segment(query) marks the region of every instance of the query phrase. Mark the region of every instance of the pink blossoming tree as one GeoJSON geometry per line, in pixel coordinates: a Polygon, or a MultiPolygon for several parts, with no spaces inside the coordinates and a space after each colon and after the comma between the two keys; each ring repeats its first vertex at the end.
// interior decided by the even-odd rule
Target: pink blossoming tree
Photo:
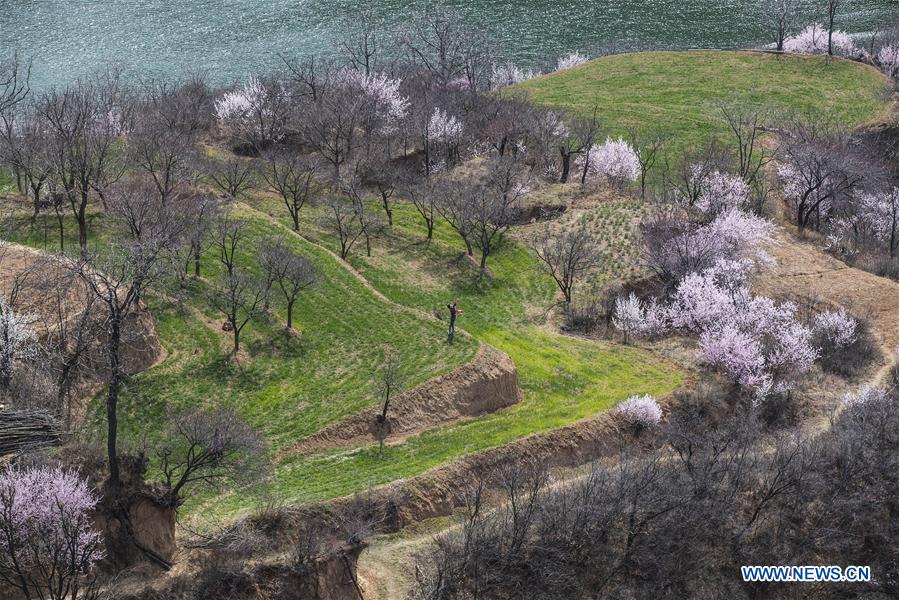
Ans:
{"type": "Polygon", "coordinates": [[[623,333],[625,344],[631,338],[649,338],[661,335],[666,331],[667,326],[665,310],[653,299],[646,303],[640,300],[634,293],[630,293],[627,297],[621,296],[616,299],[615,312],[613,319],[613,325],[623,333]]]}
{"type": "MultiPolygon", "coordinates": [[[[794,36],[788,37],[784,42],[784,51],[791,53],[806,54],[828,54],[828,29],[818,24],[811,24],[794,36]]],[[[859,52],[848,33],[835,29],[832,33],[832,42],[834,53],[845,56],[854,56],[859,52]]]]}
{"type": "Polygon", "coordinates": [[[895,77],[899,76],[899,42],[882,48],[877,55],[877,61],[885,72],[891,77],[895,77]]]}
{"type": "Polygon", "coordinates": [[[74,600],[94,597],[95,564],[103,557],[102,536],[92,528],[91,514],[98,500],[86,483],[75,474],[56,468],[22,468],[12,467],[0,473],[0,578],[29,599],[74,600]]]}

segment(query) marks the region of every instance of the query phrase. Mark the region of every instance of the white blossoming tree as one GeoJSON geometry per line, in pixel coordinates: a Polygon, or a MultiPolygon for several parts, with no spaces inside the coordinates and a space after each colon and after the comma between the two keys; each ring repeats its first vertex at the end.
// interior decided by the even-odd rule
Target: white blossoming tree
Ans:
{"type": "Polygon", "coordinates": [[[16,312],[4,300],[0,299],[0,395],[8,389],[11,382],[13,370],[16,361],[32,358],[36,355],[36,335],[32,325],[34,317],[16,312]]]}

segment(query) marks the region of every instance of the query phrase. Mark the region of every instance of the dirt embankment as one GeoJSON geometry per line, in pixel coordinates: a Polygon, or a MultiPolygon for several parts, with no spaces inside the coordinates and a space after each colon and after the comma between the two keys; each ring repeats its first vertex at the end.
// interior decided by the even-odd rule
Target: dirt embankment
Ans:
{"type": "MultiPolygon", "coordinates": [[[[415,522],[437,517],[447,516],[465,505],[467,485],[485,479],[488,493],[492,486],[503,485],[497,474],[505,470],[531,467],[548,468],[569,468],[580,467],[593,461],[616,455],[624,445],[634,443],[632,430],[611,411],[605,411],[594,417],[557,429],[530,435],[503,446],[486,450],[434,468],[417,476],[376,488],[367,493],[366,501],[373,507],[386,506],[386,519],[382,514],[378,529],[382,532],[396,532],[415,522]]],[[[320,503],[330,508],[358,500],[354,498],[342,498],[320,503]]],[[[649,431],[637,438],[650,445],[655,440],[649,431]]],[[[670,404],[671,398],[663,398],[658,400],[664,410],[670,404]]]]}
{"type": "Polygon", "coordinates": [[[477,355],[471,362],[448,373],[425,382],[391,401],[386,425],[379,422],[381,406],[374,406],[348,418],[328,426],[290,448],[284,453],[307,455],[332,448],[373,442],[386,434],[389,439],[397,439],[444,424],[496,411],[519,402],[522,396],[514,363],[506,354],[482,343],[477,355]]]}

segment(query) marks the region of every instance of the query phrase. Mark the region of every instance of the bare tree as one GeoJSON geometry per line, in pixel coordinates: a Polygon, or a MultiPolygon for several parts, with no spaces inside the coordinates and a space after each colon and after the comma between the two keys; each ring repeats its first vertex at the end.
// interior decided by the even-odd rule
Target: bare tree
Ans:
{"type": "Polygon", "coordinates": [[[425,67],[440,87],[444,87],[452,80],[465,74],[466,50],[470,48],[466,41],[468,29],[456,14],[446,9],[436,9],[412,21],[400,34],[400,43],[412,61],[425,67]]]}
{"type": "MultiPolygon", "coordinates": [[[[180,204],[179,208],[183,211],[184,231],[186,242],[184,246],[190,254],[185,261],[185,272],[189,269],[191,261],[193,264],[193,273],[195,278],[199,279],[201,275],[201,260],[204,250],[214,242],[212,234],[219,231],[215,228],[222,218],[222,205],[212,194],[202,193],[193,193],[186,197],[180,204]]],[[[226,239],[222,236],[223,246],[226,239]]],[[[227,254],[229,258],[233,252],[227,254]]]]}
{"type": "Polygon", "coordinates": [[[317,272],[312,263],[304,257],[296,254],[281,240],[271,240],[262,247],[260,254],[260,261],[270,285],[276,285],[283,295],[286,302],[287,316],[286,325],[287,329],[293,329],[293,310],[300,292],[313,286],[317,280],[317,272]]]}
{"type": "Polygon", "coordinates": [[[151,179],[161,200],[162,205],[166,204],[178,190],[190,184],[195,178],[196,152],[195,148],[196,136],[169,125],[174,119],[177,123],[182,120],[174,115],[162,115],[157,112],[156,98],[142,98],[134,112],[133,122],[129,128],[127,138],[127,153],[132,165],[144,171],[151,179]]]}
{"type": "Polygon", "coordinates": [[[771,158],[759,143],[760,137],[764,131],[766,115],[763,110],[744,104],[733,104],[719,103],[718,107],[729,129],[733,135],[733,140],[737,148],[738,166],[738,175],[745,181],[750,184],[756,183],[763,168],[770,162],[771,158]]]}
{"type": "Polygon", "coordinates": [[[327,90],[319,94],[317,100],[302,107],[303,118],[300,123],[303,139],[316,150],[331,168],[333,181],[339,181],[343,165],[352,158],[360,143],[360,129],[362,122],[362,107],[364,101],[359,94],[348,94],[333,90],[327,90]]]}
{"type": "Polygon", "coordinates": [[[373,187],[377,192],[389,226],[393,226],[393,196],[402,177],[398,172],[396,165],[388,158],[381,159],[370,159],[364,162],[361,168],[363,182],[373,187]]]}
{"type": "Polygon", "coordinates": [[[159,281],[164,273],[165,254],[171,251],[178,232],[170,229],[143,234],[139,240],[109,243],[101,254],[88,254],[73,266],[105,312],[106,337],[105,346],[107,363],[106,402],[107,432],[107,449],[109,465],[109,485],[114,497],[120,492],[121,484],[117,446],[118,418],[117,408],[120,389],[124,373],[122,363],[122,351],[123,329],[130,323],[129,316],[141,309],[140,298],[144,290],[155,281],[159,281]]]}
{"type": "Polygon", "coordinates": [[[37,217],[43,206],[42,193],[53,173],[52,157],[49,151],[51,138],[46,122],[41,118],[31,103],[24,103],[0,113],[0,140],[2,144],[0,155],[17,176],[17,180],[24,178],[24,189],[31,194],[33,203],[33,216],[37,217]]]}
{"type": "Polygon", "coordinates": [[[265,282],[239,269],[234,270],[214,283],[208,294],[209,304],[225,316],[233,338],[233,345],[232,354],[236,355],[240,348],[240,335],[246,325],[252,320],[262,315],[268,296],[269,289],[265,282]]]}
{"type": "Polygon", "coordinates": [[[193,410],[179,416],[171,421],[168,441],[157,449],[160,470],[167,488],[164,499],[167,505],[176,508],[183,504],[187,487],[198,485],[213,487],[223,482],[236,482],[245,481],[260,470],[263,442],[258,433],[235,412],[227,409],[218,409],[213,411],[193,410]]]}
{"type": "Polygon", "coordinates": [[[475,183],[471,182],[464,184],[449,180],[441,180],[429,188],[428,192],[436,195],[435,207],[438,212],[464,242],[467,256],[473,256],[474,214],[474,195],[484,191],[475,183]]]}
{"type": "Polygon", "coordinates": [[[865,178],[870,169],[838,135],[808,137],[801,132],[795,133],[778,149],[781,175],[785,188],[785,195],[794,212],[796,224],[800,231],[812,224],[817,229],[829,219],[832,209],[851,195],[865,178]]]}
{"type": "Polygon", "coordinates": [[[554,234],[547,230],[531,239],[531,248],[543,263],[545,269],[555,281],[563,294],[567,308],[571,305],[574,287],[577,280],[591,269],[597,266],[601,258],[597,248],[597,243],[583,224],[554,234]]]}
{"type": "Polygon", "coordinates": [[[11,57],[0,59],[0,115],[6,114],[7,111],[24,100],[30,92],[30,80],[31,64],[24,65],[16,53],[11,57]]]}
{"type": "Polygon", "coordinates": [[[142,83],[142,104],[145,110],[153,115],[153,119],[169,130],[178,132],[190,138],[196,138],[200,133],[208,130],[212,122],[214,106],[214,96],[207,83],[204,75],[196,73],[183,80],[172,82],[168,80],[149,80],[142,83]]]}
{"type": "Polygon", "coordinates": [[[212,243],[219,253],[219,259],[226,268],[229,276],[234,274],[235,268],[237,247],[246,236],[248,223],[245,219],[230,217],[223,213],[217,219],[212,232],[212,243]]]}
{"type": "Polygon", "coordinates": [[[401,354],[394,348],[390,346],[386,346],[383,351],[384,360],[376,375],[376,389],[382,405],[382,410],[378,417],[379,422],[386,422],[391,400],[398,394],[402,392],[406,378],[401,354]]]}
{"type": "Polygon", "coordinates": [[[645,199],[646,193],[646,182],[648,173],[653,169],[658,160],[666,142],[665,136],[661,134],[649,135],[641,135],[636,130],[632,130],[630,134],[630,139],[631,145],[637,156],[640,168],[640,181],[641,199],[645,199]]]}
{"type": "Polygon", "coordinates": [[[167,227],[166,221],[176,218],[174,210],[167,206],[164,196],[158,192],[156,185],[148,178],[139,176],[122,180],[114,185],[107,192],[107,206],[108,212],[127,228],[128,233],[134,240],[139,241],[148,233],[154,235],[167,227]]]}
{"type": "Polygon", "coordinates": [[[327,88],[330,65],[319,60],[313,55],[307,58],[299,60],[294,60],[282,55],[278,55],[289,71],[294,97],[303,98],[312,102],[317,102],[322,96],[327,88]]]}
{"type": "Polygon", "coordinates": [[[254,163],[246,158],[234,155],[230,155],[223,159],[212,158],[205,161],[204,168],[205,173],[213,185],[220,191],[231,199],[236,200],[255,185],[254,163]]]}
{"type": "Polygon", "coordinates": [[[301,210],[312,197],[317,169],[315,162],[309,160],[295,152],[283,150],[266,153],[263,177],[268,185],[277,192],[285,205],[291,218],[294,231],[299,232],[301,210]]]}
{"type": "Polygon", "coordinates": [[[800,8],[798,0],[761,0],[760,6],[761,20],[775,44],[775,49],[779,52],[783,52],[785,39],[789,36],[795,27],[800,8]]]}
{"type": "Polygon", "coordinates": [[[409,199],[423,221],[426,229],[427,234],[426,238],[429,244],[433,237],[433,233],[436,220],[438,215],[436,206],[438,193],[435,189],[435,184],[433,180],[427,179],[419,181],[412,181],[408,179],[402,184],[401,194],[409,199]]]}
{"type": "Polygon", "coordinates": [[[377,3],[367,0],[358,4],[345,16],[340,25],[340,46],[351,66],[367,75],[371,74],[381,50],[385,26],[379,15],[377,3]]]}
{"type": "Polygon", "coordinates": [[[366,250],[366,255],[370,257],[372,248],[371,239],[383,229],[383,223],[378,215],[371,210],[366,201],[366,191],[364,187],[362,165],[357,163],[353,172],[342,179],[340,186],[341,191],[352,203],[353,209],[360,233],[365,242],[366,250]]]}
{"type": "Polygon", "coordinates": [[[837,15],[843,4],[843,0],[825,0],[828,34],[828,55],[833,56],[833,45],[832,38],[835,27],[835,23],[837,15]]]}
{"type": "MultiPolygon", "coordinates": [[[[599,137],[601,129],[598,114],[599,107],[598,102],[594,101],[592,115],[589,120],[580,120],[575,123],[573,131],[575,141],[574,146],[578,151],[567,156],[569,161],[574,154],[587,153],[584,160],[580,176],[580,183],[584,186],[589,170],[589,151],[599,137]]],[[[567,178],[562,182],[567,182],[567,178]]]]}
{"type": "Polygon", "coordinates": [[[356,204],[352,199],[342,195],[335,195],[327,198],[325,215],[322,219],[321,224],[324,228],[331,230],[337,235],[340,246],[340,256],[345,261],[359,237],[364,234],[358,217],[356,204]]]}
{"type": "Polygon", "coordinates": [[[487,258],[518,216],[522,200],[528,192],[528,175],[520,164],[516,160],[509,158],[498,158],[488,165],[487,172],[482,182],[473,186],[469,186],[462,192],[469,196],[470,203],[472,231],[472,242],[481,251],[480,269],[486,269],[487,258]]]}
{"type": "Polygon", "coordinates": [[[60,412],[64,414],[66,427],[71,428],[73,424],[73,419],[71,391],[79,375],[88,365],[87,355],[95,340],[99,339],[98,299],[81,278],[65,272],[62,276],[46,281],[47,291],[53,305],[52,317],[53,321],[48,324],[48,343],[58,363],[56,381],[57,405],[60,412]],[[72,293],[72,286],[78,286],[77,291],[72,293]]]}

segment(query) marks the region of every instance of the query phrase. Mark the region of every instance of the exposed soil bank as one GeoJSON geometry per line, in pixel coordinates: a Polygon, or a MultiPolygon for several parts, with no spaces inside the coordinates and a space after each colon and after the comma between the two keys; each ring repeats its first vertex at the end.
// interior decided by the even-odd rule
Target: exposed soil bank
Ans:
{"type": "Polygon", "coordinates": [[[390,402],[386,426],[378,422],[382,406],[373,406],[344,420],[332,424],[296,444],[284,453],[306,455],[341,446],[371,443],[386,433],[388,440],[397,436],[404,436],[465,418],[492,412],[519,402],[522,398],[516,368],[512,360],[503,352],[483,344],[473,361],[446,374],[423,383],[390,402]]]}
{"type": "MultiPolygon", "coordinates": [[[[84,308],[86,291],[79,281],[78,276],[66,267],[58,257],[42,251],[6,242],[0,242],[0,293],[8,295],[15,290],[16,310],[36,317],[33,326],[42,340],[56,336],[61,325],[74,328],[73,322],[84,308]]],[[[142,306],[130,314],[122,328],[123,369],[129,375],[138,373],[152,366],[163,353],[155,331],[155,324],[149,312],[142,306]]],[[[81,383],[91,384],[98,374],[103,372],[106,362],[103,346],[105,342],[106,328],[104,323],[105,311],[97,302],[88,329],[91,336],[87,358],[88,367],[83,372],[96,375],[81,383]]]]}

